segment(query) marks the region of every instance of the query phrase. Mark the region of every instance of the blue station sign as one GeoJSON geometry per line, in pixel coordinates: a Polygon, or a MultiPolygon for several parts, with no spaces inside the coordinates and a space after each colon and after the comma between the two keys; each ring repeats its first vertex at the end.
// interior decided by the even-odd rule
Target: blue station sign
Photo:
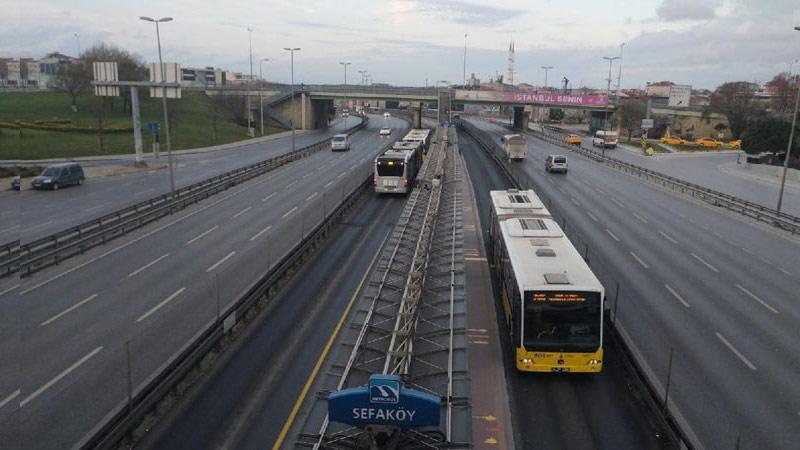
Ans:
{"type": "Polygon", "coordinates": [[[396,426],[403,429],[415,428],[429,426],[438,426],[440,422],[441,402],[439,397],[422,391],[404,388],[398,375],[372,374],[367,386],[344,389],[330,394],[328,401],[328,414],[331,421],[340,422],[354,426],[381,425],[396,426]]]}

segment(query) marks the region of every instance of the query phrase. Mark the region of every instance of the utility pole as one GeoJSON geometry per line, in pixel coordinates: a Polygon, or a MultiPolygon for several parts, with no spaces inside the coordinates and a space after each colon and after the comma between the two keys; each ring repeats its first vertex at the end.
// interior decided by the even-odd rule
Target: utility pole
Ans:
{"type": "Polygon", "coordinates": [[[540,67],[545,70],[544,87],[545,91],[547,90],[548,84],[548,71],[554,67],[552,66],[544,66],[544,65],[540,67]]]}
{"type": "Polygon", "coordinates": [[[170,178],[170,186],[171,200],[174,201],[175,197],[175,191],[173,167],[173,162],[171,150],[171,140],[168,116],[167,100],[166,71],[163,62],[160,41],[159,23],[172,21],[172,17],[164,17],[157,20],[149,17],[141,16],[140,19],[146,21],[155,23],[156,27],[158,53],[161,77],[162,89],[162,103],[166,143],[167,147],[169,172],[170,178]]]}
{"type": "Polygon", "coordinates": [[[608,122],[608,117],[610,105],[610,98],[611,74],[613,61],[620,58],[619,56],[609,57],[603,56],[602,59],[609,61],[609,69],[607,81],[608,82],[607,87],[607,104],[605,113],[604,124],[604,128],[609,129],[608,122]]]}
{"type": "Polygon", "coordinates": [[[462,85],[466,87],[466,63],[467,43],[467,36],[468,36],[465,32],[464,37],[464,44],[463,65],[463,81],[462,85]]]}
{"type": "Polygon", "coordinates": [[[347,66],[353,64],[350,62],[339,62],[344,68],[344,85],[347,85],[347,66]]]}
{"type": "MultiPolygon", "coordinates": [[[[252,28],[247,28],[249,35],[249,53],[250,73],[249,82],[246,84],[250,87],[252,87],[253,75],[253,68],[252,45],[252,28]]],[[[254,133],[252,125],[252,112],[250,102],[249,88],[246,96],[247,100],[246,105],[247,109],[248,127],[248,134],[252,137],[254,133]]]]}
{"type": "MultiPolygon", "coordinates": [[[[789,141],[787,145],[787,150],[784,162],[782,174],[778,200],[776,209],[779,216],[781,211],[781,210],[786,178],[791,152],[793,145],[794,135],[798,111],[798,107],[800,104],[800,85],[798,85],[797,90],[791,127],[789,141]]],[[[800,31],[800,26],[795,26],[793,30],[800,31]]],[[[795,84],[797,84],[797,80],[795,80],[795,84]]]]}

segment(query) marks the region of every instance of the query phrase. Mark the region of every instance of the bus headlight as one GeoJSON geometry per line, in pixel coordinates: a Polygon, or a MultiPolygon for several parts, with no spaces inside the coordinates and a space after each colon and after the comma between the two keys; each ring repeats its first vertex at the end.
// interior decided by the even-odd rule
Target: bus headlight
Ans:
{"type": "Polygon", "coordinates": [[[598,365],[602,363],[602,360],[596,359],[590,359],[588,362],[589,365],[598,365]]]}
{"type": "Polygon", "coordinates": [[[533,363],[533,360],[529,358],[522,358],[520,361],[524,364],[529,365],[533,363]]]}

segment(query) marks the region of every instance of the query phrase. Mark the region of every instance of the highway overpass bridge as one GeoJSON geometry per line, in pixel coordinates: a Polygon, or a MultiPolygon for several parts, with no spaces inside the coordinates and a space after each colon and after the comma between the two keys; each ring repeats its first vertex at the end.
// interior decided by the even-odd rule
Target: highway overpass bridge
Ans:
{"type": "Polygon", "coordinates": [[[334,100],[354,99],[409,102],[415,126],[420,126],[421,111],[427,105],[436,104],[441,117],[448,117],[452,103],[506,105],[514,108],[514,128],[522,129],[528,118],[523,107],[528,106],[588,110],[599,115],[614,111],[616,105],[605,96],[581,95],[553,92],[494,91],[427,87],[361,86],[355,85],[308,85],[302,84],[294,86],[295,103],[289,101],[292,97],[292,85],[266,84],[262,86],[227,86],[205,90],[208,95],[231,95],[246,96],[251,99],[250,104],[255,112],[260,98],[268,108],[273,109],[276,114],[294,122],[301,129],[325,128],[334,111],[334,100]]]}

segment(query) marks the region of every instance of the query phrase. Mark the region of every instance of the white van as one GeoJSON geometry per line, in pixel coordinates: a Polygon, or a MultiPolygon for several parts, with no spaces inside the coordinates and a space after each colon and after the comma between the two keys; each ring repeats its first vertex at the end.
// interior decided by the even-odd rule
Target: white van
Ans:
{"type": "Polygon", "coordinates": [[[564,155],[550,155],[546,158],[545,165],[545,170],[548,172],[556,172],[567,173],[568,169],[567,157],[564,155]]]}
{"type": "Polygon", "coordinates": [[[609,148],[615,148],[618,143],[618,136],[617,132],[611,131],[598,130],[595,135],[592,139],[592,145],[595,146],[609,148]]]}
{"type": "Polygon", "coordinates": [[[350,145],[349,140],[347,134],[338,134],[333,137],[331,144],[331,151],[345,151],[350,150],[350,145]]]}

